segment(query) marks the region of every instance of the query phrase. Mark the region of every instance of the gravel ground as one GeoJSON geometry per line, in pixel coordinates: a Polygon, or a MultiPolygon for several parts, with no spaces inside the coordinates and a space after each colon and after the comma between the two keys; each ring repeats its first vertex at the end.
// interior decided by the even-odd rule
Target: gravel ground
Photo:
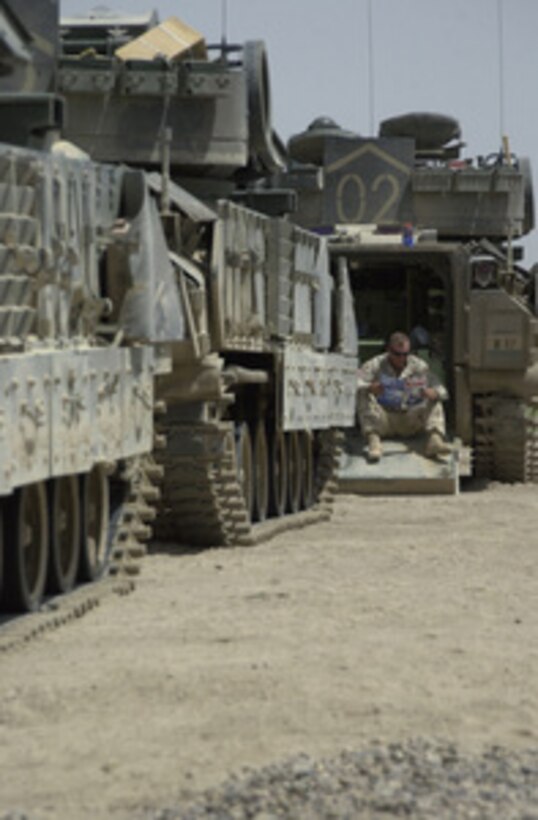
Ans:
{"type": "Polygon", "coordinates": [[[82,617],[0,656],[0,818],[39,820],[167,820],[174,818],[294,818],[392,818],[538,820],[538,724],[537,487],[492,485],[483,491],[466,491],[455,497],[337,498],[332,522],[284,534],[255,548],[235,548],[180,554],[168,549],[148,556],[134,591],[125,597],[110,596],[82,617]]]}
{"type": "Polygon", "coordinates": [[[344,751],[336,757],[317,760],[303,754],[257,770],[247,770],[239,777],[230,778],[218,788],[207,790],[192,806],[167,810],[156,814],[154,820],[201,820],[205,818],[243,820],[260,820],[308,818],[332,819],[407,817],[421,819],[472,820],[538,820],[538,748],[517,754],[496,746],[475,757],[461,755],[453,744],[418,740],[402,744],[374,744],[362,751],[344,751]]]}

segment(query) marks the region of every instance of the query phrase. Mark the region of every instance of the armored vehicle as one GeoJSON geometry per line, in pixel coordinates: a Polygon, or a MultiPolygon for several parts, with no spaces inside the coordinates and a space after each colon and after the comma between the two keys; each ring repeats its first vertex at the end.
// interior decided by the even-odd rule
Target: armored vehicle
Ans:
{"type": "MultiPolygon", "coordinates": [[[[538,477],[536,442],[536,405],[538,394],[536,275],[522,264],[522,249],[515,243],[535,226],[529,160],[512,155],[506,140],[499,152],[473,159],[462,158],[460,124],[451,117],[430,113],[412,113],[384,121],[376,138],[364,138],[340,128],[328,118],[321,118],[289,141],[291,161],[277,184],[293,185],[299,198],[295,222],[328,235],[333,269],[349,273],[358,323],[360,356],[362,361],[382,351],[392,330],[405,330],[449,390],[448,425],[460,458],[459,472],[509,481],[536,481],[538,477]]],[[[423,460],[426,472],[395,468],[398,450],[375,466],[361,461],[361,445],[356,434],[348,439],[348,458],[343,461],[341,480],[347,489],[411,489],[413,476],[425,488],[429,478],[442,479],[454,488],[454,463],[436,466],[423,460]]]]}
{"type": "Polygon", "coordinates": [[[107,569],[131,571],[149,533],[145,522],[154,514],[148,503],[155,495],[150,468],[143,468],[142,457],[153,451],[154,382],[157,374],[170,369],[171,359],[164,346],[167,340],[181,338],[184,319],[156,208],[141,208],[140,200],[146,184],[143,172],[116,165],[95,164],[82,150],[60,138],[64,114],[64,101],[54,92],[58,35],[58,2],[13,1],[1,4],[0,87],[0,504],[1,607],[9,611],[37,609],[46,593],[65,593],[78,581],[97,580],[107,569]],[[119,274],[128,281],[120,295],[112,282],[119,274]],[[142,291],[148,296],[142,305],[136,300],[142,291]],[[137,224],[128,230],[134,212],[137,224]]]}
{"type": "MultiPolygon", "coordinates": [[[[155,15],[134,18],[95,14],[89,18],[62,20],[62,53],[57,87],[69,104],[65,135],[100,162],[125,163],[144,172],[145,185],[134,175],[128,191],[140,214],[157,201],[167,249],[185,319],[185,334],[172,347],[173,371],[158,380],[158,395],[168,408],[159,423],[167,445],[157,456],[164,467],[163,495],[156,524],[158,537],[191,544],[247,544],[274,532],[275,523],[286,526],[310,521],[308,510],[327,498],[335,463],[337,428],[354,423],[357,338],[347,273],[331,273],[326,240],[285,218],[293,197],[285,191],[267,192],[263,209],[247,207],[239,191],[285,166],[285,151],[271,126],[268,63],[262,42],[208,47],[203,37],[175,17],[159,23],[155,15]]],[[[122,260],[107,296],[118,306],[126,297],[122,260]]],[[[145,303],[149,296],[141,288],[132,298],[145,303]]],[[[114,324],[118,314],[114,307],[107,321],[114,324]]]]}

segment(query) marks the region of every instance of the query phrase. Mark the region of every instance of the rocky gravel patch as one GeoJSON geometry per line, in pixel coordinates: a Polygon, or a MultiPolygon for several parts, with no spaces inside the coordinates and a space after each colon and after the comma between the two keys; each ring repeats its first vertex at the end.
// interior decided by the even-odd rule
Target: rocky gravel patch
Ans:
{"type": "Polygon", "coordinates": [[[217,788],[207,790],[188,806],[167,809],[154,816],[153,820],[200,820],[207,817],[216,820],[266,820],[308,818],[324,820],[368,819],[402,817],[427,820],[538,820],[538,749],[516,752],[495,746],[476,756],[463,755],[453,744],[416,740],[405,744],[395,743],[387,745],[376,743],[362,751],[344,751],[336,757],[317,761],[304,754],[257,770],[244,769],[240,776],[231,778],[217,788]]]}

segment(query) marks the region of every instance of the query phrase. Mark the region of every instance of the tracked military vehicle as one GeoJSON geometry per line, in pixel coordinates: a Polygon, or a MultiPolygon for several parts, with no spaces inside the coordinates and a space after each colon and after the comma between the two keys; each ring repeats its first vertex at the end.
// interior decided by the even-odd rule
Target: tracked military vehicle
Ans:
{"type": "MultiPolygon", "coordinates": [[[[308,511],[327,497],[335,462],[337,429],[354,423],[357,339],[347,274],[330,272],[326,241],[285,218],[293,197],[286,191],[267,192],[263,209],[245,206],[240,190],[285,166],[285,151],[271,127],[268,65],[263,43],[209,46],[199,34],[174,17],[159,23],[156,17],[132,18],[97,14],[88,18],[62,20],[62,51],[57,85],[69,104],[65,135],[100,162],[126,163],[145,172],[146,188],[134,177],[130,193],[141,209],[147,199],[158,203],[170,262],[186,320],[184,337],[172,345],[173,373],[159,379],[158,394],[168,409],[160,422],[167,444],[158,457],[164,467],[163,496],[156,525],[159,537],[191,544],[250,543],[273,532],[274,521],[290,525],[308,521],[308,511]]],[[[123,303],[126,278],[119,274],[108,292],[113,304],[123,303]]],[[[148,295],[142,291],[134,298],[144,302],[148,295]]]]}
{"type": "Polygon", "coordinates": [[[151,469],[142,469],[141,457],[152,452],[154,443],[154,384],[157,374],[172,366],[164,343],[182,337],[184,318],[156,209],[151,203],[143,173],[115,165],[96,164],[82,150],[60,138],[64,120],[64,101],[54,92],[58,38],[58,3],[21,0],[2,3],[0,61],[0,428],[1,606],[8,611],[37,609],[45,595],[68,592],[78,581],[94,581],[110,568],[115,572],[133,570],[133,560],[143,551],[155,488],[151,484],[151,469]],[[126,283],[120,294],[113,284],[117,276],[123,276],[126,283]]]}
{"type": "Polygon", "coordinates": [[[358,323],[360,356],[363,361],[383,350],[389,334],[396,328],[410,333],[417,349],[449,389],[448,426],[461,462],[436,465],[422,458],[418,471],[401,461],[398,448],[376,465],[368,465],[362,456],[362,445],[357,435],[350,436],[341,474],[343,487],[360,491],[425,489],[457,487],[457,474],[482,476],[508,481],[537,481],[538,473],[536,442],[536,405],[538,398],[538,347],[535,273],[524,266],[518,241],[535,226],[529,160],[512,155],[506,142],[498,152],[473,159],[463,158],[459,123],[449,116],[415,112],[382,122],[377,138],[364,138],[342,129],[326,118],[317,119],[306,131],[291,138],[289,148],[292,160],[277,184],[294,186],[298,196],[296,223],[328,235],[333,269],[346,271],[350,277],[358,323]]]}

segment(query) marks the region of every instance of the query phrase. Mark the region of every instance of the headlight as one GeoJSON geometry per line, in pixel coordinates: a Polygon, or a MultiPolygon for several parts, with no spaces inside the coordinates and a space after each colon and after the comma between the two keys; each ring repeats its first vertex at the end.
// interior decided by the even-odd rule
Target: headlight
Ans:
{"type": "Polygon", "coordinates": [[[490,257],[476,257],[471,261],[472,287],[483,289],[497,287],[498,283],[498,261],[490,257]]]}

